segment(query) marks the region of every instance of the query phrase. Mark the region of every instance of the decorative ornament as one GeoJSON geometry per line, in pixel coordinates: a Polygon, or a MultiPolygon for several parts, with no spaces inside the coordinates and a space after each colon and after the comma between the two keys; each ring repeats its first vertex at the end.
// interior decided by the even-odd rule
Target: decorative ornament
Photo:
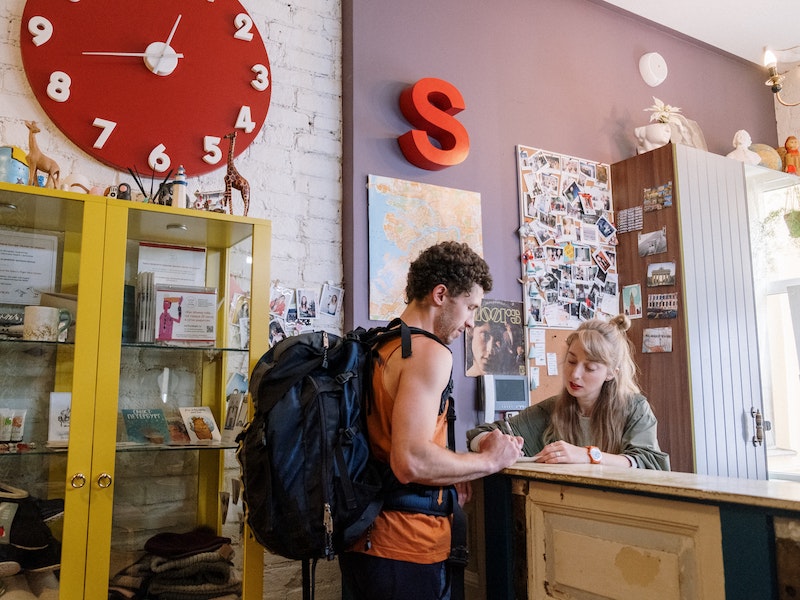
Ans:
{"type": "Polygon", "coordinates": [[[796,174],[800,174],[800,145],[796,136],[788,136],[785,141],[784,146],[777,148],[778,154],[780,155],[784,172],[796,174]]]}
{"type": "Polygon", "coordinates": [[[28,185],[33,186],[38,186],[38,175],[37,171],[42,171],[48,175],[44,188],[59,189],[60,168],[56,162],[42,153],[36,141],[35,135],[41,131],[36,122],[30,121],[25,121],[25,125],[29,130],[29,151],[26,157],[29,169],[29,174],[28,185]]]}
{"type": "Polygon", "coordinates": [[[241,193],[243,204],[243,216],[247,216],[249,208],[249,183],[238,171],[234,165],[233,160],[235,143],[237,132],[234,131],[223,136],[230,140],[227,158],[227,171],[224,179],[225,183],[225,191],[223,204],[223,208],[227,205],[228,212],[233,215],[232,206],[232,188],[237,190],[241,193]]]}

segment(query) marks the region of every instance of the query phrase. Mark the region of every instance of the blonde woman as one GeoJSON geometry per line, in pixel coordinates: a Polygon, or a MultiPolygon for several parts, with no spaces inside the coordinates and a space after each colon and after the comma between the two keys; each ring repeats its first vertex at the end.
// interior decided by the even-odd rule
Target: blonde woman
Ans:
{"type": "Polygon", "coordinates": [[[669,456],[659,449],[656,433],[657,421],[646,398],[641,394],[636,379],[636,366],[632,357],[631,344],[626,334],[631,322],[626,315],[619,315],[608,321],[595,319],[583,322],[567,339],[567,350],[562,372],[564,388],[561,393],[532,406],[505,421],[482,425],[467,432],[469,449],[479,451],[483,436],[495,428],[510,429],[506,432],[524,438],[523,454],[543,463],[558,464],[592,463],[625,468],[641,468],[669,470],[669,456]]]}

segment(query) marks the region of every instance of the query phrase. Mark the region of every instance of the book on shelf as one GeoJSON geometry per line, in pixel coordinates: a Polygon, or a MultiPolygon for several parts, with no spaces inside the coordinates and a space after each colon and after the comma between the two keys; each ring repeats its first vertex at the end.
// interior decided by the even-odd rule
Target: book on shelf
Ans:
{"type": "Polygon", "coordinates": [[[167,426],[169,434],[169,445],[177,445],[190,444],[192,441],[183,418],[180,414],[167,415],[167,426]]]}
{"type": "Polygon", "coordinates": [[[137,334],[136,338],[139,343],[152,343],[155,337],[154,320],[154,298],[155,294],[154,285],[154,274],[151,272],[139,272],[137,277],[136,288],[136,296],[137,334]]]}
{"type": "Polygon", "coordinates": [[[67,447],[69,438],[71,409],[71,392],[51,392],[50,397],[48,431],[47,446],[52,448],[67,447]]]}
{"type": "Polygon", "coordinates": [[[209,406],[194,406],[192,407],[180,407],[180,412],[185,426],[192,443],[208,443],[221,441],[221,433],[209,406]]]}
{"type": "Polygon", "coordinates": [[[166,420],[163,410],[159,409],[122,409],[122,415],[128,442],[143,443],[163,444],[170,438],[166,420]]]}
{"type": "Polygon", "coordinates": [[[217,300],[217,288],[179,286],[160,284],[155,284],[152,324],[155,334],[154,341],[159,344],[189,346],[198,345],[213,346],[216,342],[217,300]]]}

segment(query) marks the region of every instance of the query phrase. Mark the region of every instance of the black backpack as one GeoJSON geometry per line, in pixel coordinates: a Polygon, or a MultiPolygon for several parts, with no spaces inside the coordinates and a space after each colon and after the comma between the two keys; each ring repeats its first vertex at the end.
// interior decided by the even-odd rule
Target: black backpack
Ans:
{"type": "MultiPolygon", "coordinates": [[[[411,354],[411,334],[422,334],[438,339],[427,331],[409,327],[397,318],[388,325],[367,330],[359,328],[341,338],[326,332],[306,333],[281,340],[258,361],[251,375],[249,388],[254,404],[254,417],[238,438],[237,458],[240,463],[247,523],[257,541],[272,552],[291,559],[304,560],[304,587],[307,582],[308,560],[332,559],[353,544],[367,529],[387,501],[392,509],[445,514],[433,499],[440,497],[440,488],[417,485],[401,486],[388,467],[370,454],[365,418],[371,397],[372,352],[381,344],[400,335],[403,358],[411,354]]],[[[455,415],[451,397],[452,380],[443,393],[440,414],[447,406],[451,448],[455,415]]],[[[457,503],[451,487],[444,511],[457,511],[457,503]]],[[[466,565],[465,540],[458,538],[458,549],[466,565]]]]}

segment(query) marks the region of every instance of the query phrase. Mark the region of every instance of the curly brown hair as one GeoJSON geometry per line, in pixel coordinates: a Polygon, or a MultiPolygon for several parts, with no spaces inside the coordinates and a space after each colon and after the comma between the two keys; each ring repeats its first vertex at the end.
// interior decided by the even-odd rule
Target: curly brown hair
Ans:
{"type": "Polygon", "coordinates": [[[487,263],[468,244],[452,241],[445,241],[427,248],[410,264],[405,292],[407,302],[423,299],[437,285],[444,284],[451,295],[456,296],[470,291],[475,283],[488,293],[492,288],[492,280],[487,263]]]}

